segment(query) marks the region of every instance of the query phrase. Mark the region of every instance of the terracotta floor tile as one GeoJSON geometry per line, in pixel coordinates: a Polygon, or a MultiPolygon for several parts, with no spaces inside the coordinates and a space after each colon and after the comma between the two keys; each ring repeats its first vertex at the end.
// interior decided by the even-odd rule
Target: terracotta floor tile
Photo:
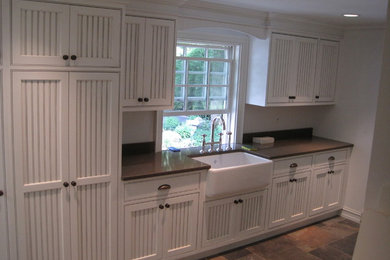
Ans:
{"type": "Polygon", "coordinates": [[[295,244],[286,236],[280,236],[275,238],[274,238],[254,244],[246,248],[246,249],[255,254],[266,258],[275,253],[279,253],[281,252],[295,247],[295,244]]]}
{"type": "Polygon", "coordinates": [[[357,230],[359,229],[360,225],[357,223],[347,219],[344,220],[338,223],[343,224],[349,226],[352,228],[353,228],[357,230]]]}
{"type": "Polygon", "coordinates": [[[223,253],[223,257],[229,260],[265,260],[265,259],[253,253],[246,249],[240,249],[224,254],[223,253]]]}
{"type": "Polygon", "coordinates": [[[336,216],[318,223],[317,222],[316,226],[327,226],[332,225],[334,224],[345,220],[346,219],[340,216],[336,216]]]}
{"type": "Polygon", "coordinates": [[[343,239],[339,240],[336,241],[330,244],[329,245],[338,249],[351,256],[353,255],[354,248],[356,243],[358,233],[356,233],[354,234],[349,236],[343,239]]]}
{"type": "Polygon", "coordinates": [[[309,253],[323,260],[348,260],[352,259],[352,257],[348,255],[337,249],[330,246],[326,246],[314,250],[309,253]]]}
{"type": "Polygon", "coordinates": [[[223,256],[215,256],[217,257],[213,257],[204,259],[205,260],[228,260],[223,256]]]}
{"type": "Polygon", "coordinates": [[[267,257],[267,260],[313,260],[320,260],[316,256],[309,254],[303,251],[298,248],[292,248],[281,252],[272,254],[267,257]]]}
{"type": "Polygon", "coordinates": [[[295,245],[303,251],[308,252],[320,247],[324,246],[338,239],[339,237],[327,231],[320,227],[313,225],[287,234],[287,236],[293,240],[295,245]]]}
{"type": "Polygon", "coordinates": [[[321,227],[320,228],[330,233],[334,236],[335,236],[339,239],[349,236],[357,232],[359,228],[355,226],[349,222],[343,221],[335,223],[334,223],[330,225],[326,225],[321,227]]]}

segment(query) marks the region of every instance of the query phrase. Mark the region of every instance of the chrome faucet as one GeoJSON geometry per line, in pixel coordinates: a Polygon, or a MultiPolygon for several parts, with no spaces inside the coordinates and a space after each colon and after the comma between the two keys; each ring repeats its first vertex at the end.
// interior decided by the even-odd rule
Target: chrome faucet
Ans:
{"type": "Polygon", "coordinates": [[[219,145],[216,151],[222,151],[222,133],[219,133],[219,141],[217,142],[214,141],[214,136],[215,126],[218,119],[219,119],[220,122],[222,122],[223,130],[226,130],[226,125],[222,115],[219,117],[214,118],[212,122],[211,136],[211,140],[208,144],[205,140],[206,136],[207,135],[203,135],[202,150],[201,148],[200,152],[202,155],[205,151],[205,146],[209,144],[210,144],[210,149],[207,151],[212,152],[214,151],[214,145],[217,144],[219,145]]]}

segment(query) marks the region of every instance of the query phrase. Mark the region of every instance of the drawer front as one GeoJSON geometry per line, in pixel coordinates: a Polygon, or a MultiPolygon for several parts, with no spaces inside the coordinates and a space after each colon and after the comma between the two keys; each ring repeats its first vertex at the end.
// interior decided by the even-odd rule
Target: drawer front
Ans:
{"type": "Polygon", "coordinates": [[[337,151],[332,151],[324,153],[316,154],[314,158],[314,162],[315,166],[326,165],[332,165],[337,163],[341,163],[347,160],[347,150],[335,150],[337,151]]]}
{"type": "Polygon", "coordinates": [[[200,173],[186,175],[173,177],[161,178],[153,180],[142,181],[129,183],[125,184],[124,200],[126,201],[159,196],[168,196],[172,194],[180,192],[193,191],[199,190],[200,180],[200,173]]]}
{"type": "Polygon", "coordinates": [[[279,176],[283,175],[292,174],[298,171],[309,169],[311,168],[312,164],[312,156],[304,156],[300,157],[295,157],[282,160],[281,160],[274,162],[274,170],[273,175],[275,176],[279,176]]]}

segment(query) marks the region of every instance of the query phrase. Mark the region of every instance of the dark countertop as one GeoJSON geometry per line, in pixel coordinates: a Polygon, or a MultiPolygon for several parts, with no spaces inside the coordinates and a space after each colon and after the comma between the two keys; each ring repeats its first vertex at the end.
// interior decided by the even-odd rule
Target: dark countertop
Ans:
{"type": "MultiPolygon", "coordinates": [[[[200,147],[183,149],[179,152],[163,151],[162,152],[133,155],[122,155],[122,180],[128,180],[153,177],[192,171],[209,169],[210,166],[192,159],[191,157],[201,156],[199,153],[200,147]]],[[[278,140],[274,143],[265,145],[254,144],[251,146],[258,150],[252,151],[242,150],[242,145],[238,144],[233,145],[233,150],[230,152],[243,151],[269,159],[274,159],[323,151],[353,147],[353,144],[313,136],[309,138],[278,140]]]]}

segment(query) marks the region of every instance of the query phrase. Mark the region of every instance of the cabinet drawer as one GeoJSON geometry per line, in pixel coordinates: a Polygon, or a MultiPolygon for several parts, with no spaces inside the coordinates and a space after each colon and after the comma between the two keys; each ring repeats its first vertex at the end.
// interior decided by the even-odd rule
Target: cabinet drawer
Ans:
{"type": "Polygon", "coordinates": [[[346,161],[347,157],[347,150],[335,150],[337,151],[332,151],[324,153],[316,154],[314,158],[314,162],[315,166],[318,166],[326,164],[331,164],[340,163],[346,161]]]}
{"type": "Polygon", "coordinates": [[[307,169],[310,169],[312,164],[312,156],[305,156],[301,157],[295,157],[282,160],[281,160],[274,162],[274,170],[273,175],[276,176],[285,175],[289,173],[293,173],[299,171],[307,169]]]}
{"type": "Polygon", "coordinates": [[[172,177],[162,178],[151,180],[135,182],[125,184],[124,200],[126,201],[145,198],[151,197],[162,196],[167,196],[175,193],[189,191],[194,191],[199,189],[200,181],[200,174],[198,173],[192,174],[172,177]]]}

